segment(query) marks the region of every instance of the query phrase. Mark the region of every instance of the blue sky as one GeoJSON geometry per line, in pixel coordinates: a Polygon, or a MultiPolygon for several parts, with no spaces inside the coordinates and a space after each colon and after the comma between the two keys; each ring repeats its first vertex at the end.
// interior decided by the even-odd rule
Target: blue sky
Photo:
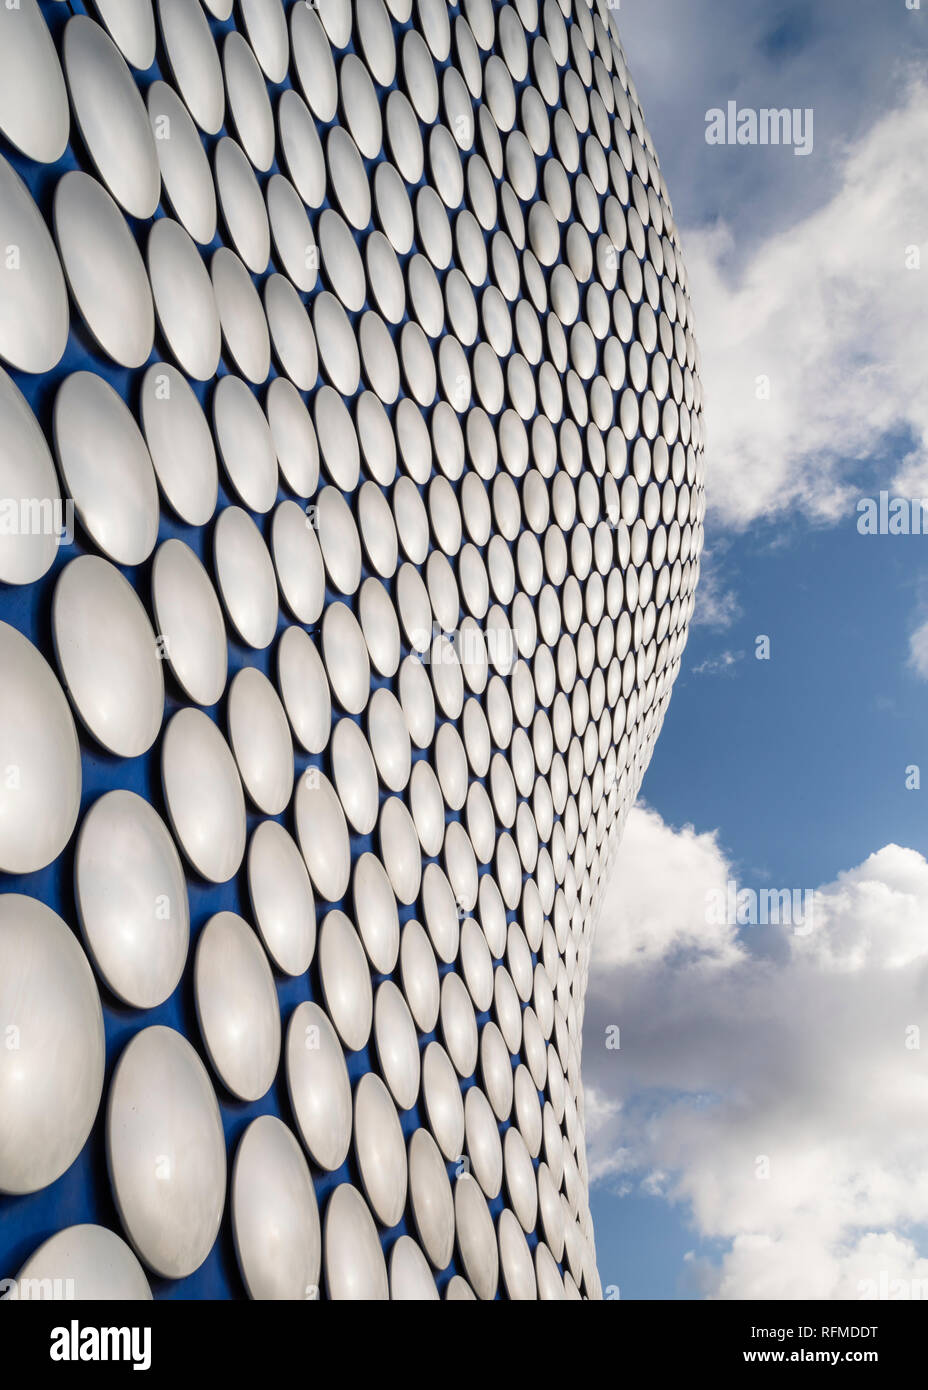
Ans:
{"type": "Polygon", "coordinates": [[[906,1298],[928,1272],[928,1148],[906,1121],[907,1107],[928,1095],[924,1053],[901,1044],[905,1028],[928,1024],[928,837],[922,791],[905,789],[906,766],[928,771],[928,732],[923,714],[928,673],[928,536],[860,536],[855,503],[880,491],[928,498],[928,415],[923,394],[928,270],[928,182],[923,171],[928,9],[909,10],[903,0],[747,5],[730,0],[622,0],[620,34],[669,187],[690,271],[706,401],[709,509],[701,591],[680,678],[630,825],[598,936],[583,1052],[598,1258],[602,1281],[626,1298],[853,1296],[884,1268],[906,1298]],[[802,943],[777,927],[714,934],[702,924],[703,886],[732,876],[744,886],[822,890],[817,930],[802,943]],[[740,106],[813,108],[814,153],[797,159],[789,148],[708,147],[704,112],[735,99],[740,106]],[[596,1038],[605,1020],[624,1021],[622,1052],[605,1055],[596,1038]],[[778,1183],[754,1181],[749,1165],[769,1150],[778,1183]],[[752,385],[763,372],[771,378],[772,400],[757,402],[752,385]],[[906,271],[905,251],[918,246],[925,269],[906,271]],[[755,660],[757,635],[770,636],[771,660],[755,660]]]}
{"type": "Polygon", "coordinates": [[[725,631],[694,627],[670,716],[659,739],[644,789],[647,800],[675,825],[688,820],[722,828],[723,843],[747,876],[800,884],[820,884],[870,852],[877,837],[928,852],[924,807],[918,794],[905,788],[905,766],[928,762],[924,684],[907,664],[909,629],[918,589],[928,581],[926,537],[858,536],[854,514],[829,529],[799,522],[788,539],[763,542],[760,526],[747,537],[734,537],[715,562],[737,594],[742,613],[725,631]],[[770,661],[755,659],[756,635],[771,637],[770,661]],[[726,655],[736,658],[732,666],[717,666],[726,655]]]}

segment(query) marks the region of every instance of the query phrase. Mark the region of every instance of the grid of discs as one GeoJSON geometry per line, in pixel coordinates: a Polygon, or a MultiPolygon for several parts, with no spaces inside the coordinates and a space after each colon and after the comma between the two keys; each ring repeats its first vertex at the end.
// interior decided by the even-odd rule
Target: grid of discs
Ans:
{"type": "Polygon", "coordinates": [[[23,0],[0,19],[0,612],[0,1201],[22,1248],[31,1227],[24,1195],[88,1176],[90,1130],[104,1136],[113,1215],[61,1229],[6,1275],[73,1279],[77,1297],[148,1297],[168,1280],[260,1298],[597,1298],[579,1054],[591,940],[615,848],[661,727],[691,619],[704,516],[702,401],[687,279],[667,192],[607,0],[131,0],[99,0],[75,17],[55,0],[23,0]],[[220,1235],[227,1208],[239,1283],[220,1235]]]}

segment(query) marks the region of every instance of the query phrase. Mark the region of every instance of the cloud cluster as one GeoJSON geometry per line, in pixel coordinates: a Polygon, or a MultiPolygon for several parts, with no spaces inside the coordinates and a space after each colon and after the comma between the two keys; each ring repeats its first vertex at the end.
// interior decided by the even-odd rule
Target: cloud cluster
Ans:
{"type": "Polygon", "coordinates": [[[705,549],[700,558],[700,569],[693,620],[694,625],[719,630],[728,629],[741,615],[741,608],[735,592],[725,582],[723,569],[715,551],[705,549]]]}
{"type": "Polygon", "coordinates": [[[909,641],[909,664],[920,679],[928,680],[928,621],[924,621],[911,633],[909,641]]]}
{"type": "Polygon", "coordinates": [[[740,651],[736,652],[727,649],[716,656],[707,658],[692,668],[694,675],[729,675],[734,674],[734,667],[743,659],[744,653],[740,651]]]}
{"type": "MultiPolygon", "coordinates": [[[[709,500],[721,522],[735,528],[797,509],[828,524],[853,513],[863,466],[877,464],[889,438],[902,435],[911,445],[890,486],[928,496],[928,397],[923,388],[924,323],[928,306],[928,164],[921,155],[928,144],[928,84],[912,77],[897,108],[884,114],[839,162],[840,186],[824,206],[791,226],[759,241],[744,264],[733,270],[734,232],[723,222],[685,238],[702,355],[710,461],[709,500]]],[[[747,149],[744,158],[763,157],[769,152],[747,149]]]]}
{"type": "Polygon", "coordinates": [[[849,514],[866,479],[868,492],[875,474],[904,495],[928,496],[928,397],[922,388],[923,326],[928,305],[928,165],[923,157],[928,130],[924,60],[928,38],[923,13],[856,0],[821,0],[815,5],[746,6],[739,0],[630,0],[622,8],[621,29],[636,82],[649,112],[680,225],[691,283],[705,394],[711,519],[736,530],[801,510],[816,522],[833,523],[849,514]],[[815,107],[815,146],[811,158],[795,159],[789,149],[706,145],[704,112],[733,100],[741,109],[815,107]]]}
{"type": "Polygon", "coordinates": [[[698,1238],[685,1274],[690,1289],[718,1298],[859,1298],[871,1288],[918,1288],[928,1269],[916,1227],[928,1222],[928,1154],[923,1136],[928,1074],[928,866],[921,854],[890,844],[815,893],[815,929],[807,936],[776,925],[743,929],[705,921],[706,894],[735,876],[716,835],[673,829],[652,811],[637,807],[631,814],[596,939],[585,1021],[584,1070],[592,1180],[663,1195],[682,1207],[698,1238]],[[700,1254],[699,1240],[721,1242],[721,1256],[700,1254]],[[606,1028],[619,1025],[620,1049],[605,1046],[606,1028]]]}

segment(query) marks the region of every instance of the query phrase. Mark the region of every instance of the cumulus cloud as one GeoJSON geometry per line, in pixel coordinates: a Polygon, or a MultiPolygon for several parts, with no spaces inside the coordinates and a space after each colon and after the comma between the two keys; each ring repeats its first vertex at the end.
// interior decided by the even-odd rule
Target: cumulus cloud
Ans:
{"type": "Polygon", "coordinates": [[[717,675],[732,674],[732,669],[743,657],[744,653],[726,650],[716,656],[707,658],[692,668],[694,675],[717,675]]]}
{"type": "Polygon", "coordinates": [[[623,0],[620,29],[675,202],[690,277],[705,391],[710,518],[733,528],[802,511],[816,522],[832,523],[847,515],[865,480],[877,473],[901,494],[928,497],[928,399],[922,389],[920,365],[928,288],[925,229],[928,219],[928,168],[923,157],[928,126],[924,65],[928,36],[922,12],[856,0],[821,0],[815,5],[747,6],[736,0],[623,0]],[[795,159],[790,149],[706,146],[704,113],[732,100],[745,109],[814,107],[815,149],[809,158],[795,159]],[[922,270],[906,269],[917,249],[922,270]]]}
{"type": "Polygon", "coordinates": [[[928,680],[928,621],[924,621],[911,635],[909,641],[909,664],[920,678],[928,680]]]}
{"type": "Polygon", "coordinates": [[[714,551],[704,550],[700,560],[700,574],[692,625],[721,630],[728,629],[741,614],[741,606],[734,591],[727,586],[718,565],[714,551]]]}
{"type": "MultiPolygon", "coordinates": [[[[923,388],[924,323],[928,300],[928,166],[921,154],[928,144],[928,84],[911,76],[896,109],[887,112],[838,160],[839,186],[823,207],[756,243],[745,263],[735,266],[733,231],[724,221],[685,237],[703,364],[710,468],[707,487],[718,519],[735,528],[798,509],[828,524],[853,511],[862,461],[876,463],[890,436],[901,434],[911,442],[898,482],[928,481],[928,397],[923,388]]],[[[748,149],[743,158],[764,157],[770,152],[748,149]]]]}
{"type": "Polygon", "coordinates": [[[781,926],[739,928],[706,920],[706,895],[736,877],[716,834],[669,828],[654,811],[637,807],[631,815],[596,938],[586,1014],[584,1060],[591,1177],[618,1189],[656,1192],[681,1207],[699,1240],[720,1242],[721,1255],[694,1252],[686,1271],[690,1287],[714,1298],[857,1298],[889,1283],[916,1288],[928,1271],[914,1228],[928,1221],[928,1157],[923,1136],[928,1066],[918,1030],[928,1026],[928,862],[917,852],[890,844],[815,892],[814,930],[807,934],[781,926]],[[606,1028],[620,1026],[620,1049],[606,1048],[606,1028]]]}
{"type": "Polygon", "coordinates": [[[609,972],[633,964],[661,963],[686,950],[697,950],[703,964],[713,959],[732,962],[741,956],[728,926],[706,923],[706,897],[719,881],[719,865],[725,861],[715,833],[697,833],[691,824],[675,831],[653,810],[638,806],[629,815],[613,875],[610,899],[597,932],[595,952],[598,968],[609,972]],[[634,864],[641,864],[638,872],[629,871],[634,864]],[[662,872],[655,872],[660,864],[666,866],[662,872]]]}

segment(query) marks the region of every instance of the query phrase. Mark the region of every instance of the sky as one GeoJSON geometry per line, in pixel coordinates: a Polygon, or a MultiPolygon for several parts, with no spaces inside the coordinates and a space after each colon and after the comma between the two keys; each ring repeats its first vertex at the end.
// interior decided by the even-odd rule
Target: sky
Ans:
{"type": "Polygon", "coordinates": [[[904,497],[909,531],[928,500],[928,0],[828,0],[762,4],[740,0],[623,0],[617,18],[629,65],[666,177],[689,271],[706,406],[708,515],[696,614],[673,699],[620,850],[597,931],[587,999],[583,1064],[593,1213],[601,1280],[609,1298],[928,1299],[928,828],[928,725],[928,534],[861,534],[867,498],[904,497]],[[736,107],[811,110],[811,149],[706,143],[708,111],[736,107]],[[788,891],[792,921],[763,921],[765,893],[788,891]],[[726,911],[735,890],[741,923],[726,911]]]}

